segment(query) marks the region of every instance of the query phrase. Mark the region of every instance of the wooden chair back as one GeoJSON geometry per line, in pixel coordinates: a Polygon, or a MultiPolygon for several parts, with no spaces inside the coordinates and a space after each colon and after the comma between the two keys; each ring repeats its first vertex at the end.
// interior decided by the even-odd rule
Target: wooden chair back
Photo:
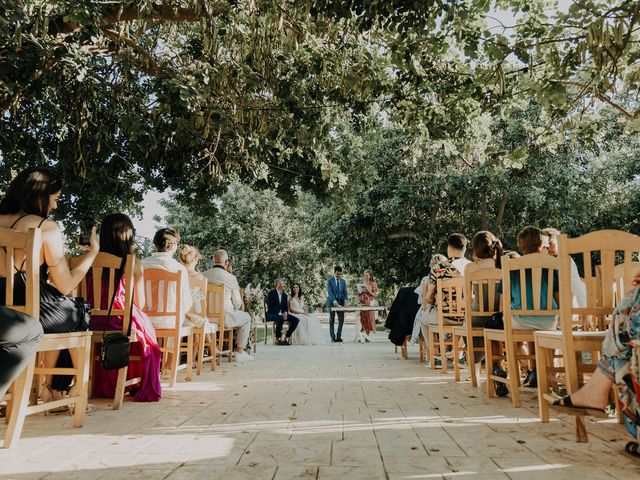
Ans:
{"type": "Polygon", "coordinates": [[[559,315],[559,309],[554,306],[554,290],[559,290],[558,279],[559,262],[556,257],[543,253],[537,253],[511,259],[506,257],[502,258],[502,266],[503,318],[505,330],[508,335],[512,328],[512,319],[514,315],[520,316],[537,315],[559,315]],[[512,275],[518,279],[521,304],[519,309],[513,308],[512,275]],[[542,299],[542,291],[543,281],[547,286],[546,297],[542,299]],[[531,296],[526,294],[530,290],[531,296]],[[530,281],[526,282],[529,277],[530,281]]]}
{"type": "Polygon", "coordinates": [[[616,307],[628,292],[634,288],[633,281],[634,277],[640,272],[640,262],[632,262],[620,264],[614,267],[613,275],[614,289],[613,295],[614,297],[614,307],[616,307]]]}
{"type": "Polygon", "coordinates": [[[145,306],[144,310],[152,322],[154,318],[161,317],[175,317],[172,327],[162,327],[162,330],[173,330],[177,333],[180,329],[181,325],[181,300],[182,296],[181,289],[181,271],[173,272],[158,268],[149,268],[144,270],[145,294],[145,306]],[[174,302],[169,301],[173,298],[174,302]],[[173,303],[173,307],[169,306],[173,303]]]}
{"type": "Polygon", "coordinates": [[[471,327],[471,317],[485,317],[489,318],[500,309],[500,296],[498,287],[502,279],[502,271],[497,268],[482,268],[472,263],[465,268],[464,281],[465,317],[467,323],[471,327]]]}
{"type": "Polygon", "coordinates": [[[207,306],[206,315],[210,322],[218,325],[219,332],[224,329],[224,284],[209,284],[207,287],[207,300],[206,304],[207,306]]]}
{"type": "Polygon", "coordinates": [[[194,313],[203,317],[207,317],[207,303],[208,291],[207,287],[208,285],[208,281],[205,277],[199,278],[195,278],[189,277],[189,284],[192,289],[196,289],[200,292],[203,297],[199,303],[194,300],[191,310],[194,313]]]}
{"type": "Polygon", "coordinates": [[[4,306],[25,313],[39,320],[40,279],[39,266],[41,243],[41,230],[33,227],[26,232],[18,232],[12,229],[0,227],[0,256],[4,255],[4,277],[5,281],[4,306]],[[18,263],[16,257],[25,259],[24,266],[26,281],[25,305],[14,305],[15,274],[23,262],[18,263]]]}
{"type": "Polygon", "coordinates": [[[444,318],[455,318],[462,320],[464,317],[465,306],[464,301],[464,277],[437,279],[436,301],[438,324],[441,328],[444,324],[444,318]]]}
{"type": "Polygon", "coordinates": [[[624,283],[625,272],[630,272],[633,267],[634,259],[640,251],[640,237],[627,232],[612,230],[602,230],[588,233],[580,237],[569,239],[566,234],[560,235],[558,244],[560,267],[560,325],[563,332],[562,339],[566,380],[569,392],[577,391],[579,385],[578,368],[576,357],[576,340],[572,332],[572,320],[574,315],[592,316],[597,329],[602,331],[606,329],[608,319],[613,312],[615,303],[614,284],[616,262],[620,263],[618,272],[622,271],[621,279],[624,283]],[[583,278],[586,288],[587,307],[583,308],[575,308],[572,303],[573,295],[571,279],[571,267],[572,257],[576,257],[582,264],[584,273],[583,278]]]}
{"type": "MultiPolygon", "coordinates": [[[[99,252],[93,262],[89,275],[91,275],[91,283],[87,276],[79,283],[78,295],[92,306],[91,315],[106,317],[109,313],[109,307],[115,291],[117,274],[122,265],[122,258],[105,252],[99,252]],[[108,278],[108,287],[105,298],[102,294],[102,280],[105,270],[108,278]],[[91,284],[91,291],[88,290],[91,284]]],[[[123,318],[122,332],[126,334],[131,318],[131,304],[133,300],[134,264],[136,260],[135,255],[131,254],[126,257],[121,278],[124,278],[125,290],[125,302],[121,309],[113,308],[111,312],[111,316],[119,316],[123,318]]],[[[82,257],[75,257],[69,260],[69,268],[74,268],[77,263],[81,261],[82,257]]]]}

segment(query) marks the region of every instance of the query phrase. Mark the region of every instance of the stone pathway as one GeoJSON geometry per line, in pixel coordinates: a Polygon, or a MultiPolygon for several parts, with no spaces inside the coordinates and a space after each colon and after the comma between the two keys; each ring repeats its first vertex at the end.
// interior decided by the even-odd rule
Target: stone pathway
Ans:
{"type": "Polygon", "coordinates": [[[0,478],[25,479],[217,479],[342,479],[347,480],[468,478],[507,479],[551,478],[622,479],[640,478],[640,462],[621,453],[627,439],[623,427],[611,422],[588,422],[589,444],[576,444],[570,417],[560,417],[545,426],[538,421],[534,393],[523,390],[523,408],[514,410],[508,398],[487,400],[483,383],[476,390],[467,383],[456,384],[451,376],[431,372],[419,365],[415,349],[409,360],[403,360],[386,340],[386,334],[379,332],[374,343],[279,347],[259,345],[255,363],[247,364],[227,364],[211,373],[205,364],[205,373],[189,383],[180,381],[174,390],[165,390],[164,398],[156,404],[126,403],[120,411],[111,411],[107,401],[94,400],[84,428],[73,429],[70,416],[28,417],[21,442],[14,450],[0,450],[0,478]]]}

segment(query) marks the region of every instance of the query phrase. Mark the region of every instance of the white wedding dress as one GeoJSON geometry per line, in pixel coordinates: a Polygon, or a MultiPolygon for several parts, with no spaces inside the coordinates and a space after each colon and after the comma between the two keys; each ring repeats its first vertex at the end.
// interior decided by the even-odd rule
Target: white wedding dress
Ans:
{"type": "Polygon", "coordinates": [[[299,319],[299,323],[296,329],[291,336],[291,344],[296,345],[319,345],[324,343],[324,337],[319,319],[314,314],[296,313],[297,312],[304,312],[305,307],[304,296],[299,300],[296,298],[291,298],[290,303],[290,313],[299,319]]]}

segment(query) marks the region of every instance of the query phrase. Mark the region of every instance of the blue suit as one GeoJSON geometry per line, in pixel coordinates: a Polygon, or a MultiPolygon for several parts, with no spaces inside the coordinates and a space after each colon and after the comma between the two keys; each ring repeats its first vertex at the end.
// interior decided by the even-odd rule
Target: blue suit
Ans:
{"type": "Polygon", "coordinates": [[[338,316],[338,325],[337,336],[334,332],[335,312],[332,308],[334,301],[343,306],[347,303],[348,297],[346,282],[343,278],[336,280],[335,276],[330,276],[327,281],[327,291],[328,295],[326,304],[330,311],[330,320],[329,325],[331,340],[341,339],[341,336],[344,323],[344,312],[337,312],[338,316]]]}
{"type": "Polygon", "coordinates": [[[293,315],[289,313],[287,294],[283,292],[281,296],[282,300],[280,301],[278,296],[278,292],[274,289],[267,294],[267,308],[266,317],[267,321],[271,321],[275,322],[276,328],[275,334],[277,339],[281,339],[284,321],[283,314],[287,313],[287,321],[289,321],[289,327],[287,331],[286,337],[289,338],[298,326],[299,319],[293,315]]]}

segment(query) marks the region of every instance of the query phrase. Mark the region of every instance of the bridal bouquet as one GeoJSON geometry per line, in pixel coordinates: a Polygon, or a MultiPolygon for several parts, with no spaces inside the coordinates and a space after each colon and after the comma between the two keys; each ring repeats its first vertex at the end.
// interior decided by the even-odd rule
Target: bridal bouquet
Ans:
{"type": "Polygon", "coordinates": [[[264,309],[264,292],[260,284],[252,288],[250,283],[244,288],[244,297],[245,309],[249,313],[253,319],[262,313],[264,309]]]}

